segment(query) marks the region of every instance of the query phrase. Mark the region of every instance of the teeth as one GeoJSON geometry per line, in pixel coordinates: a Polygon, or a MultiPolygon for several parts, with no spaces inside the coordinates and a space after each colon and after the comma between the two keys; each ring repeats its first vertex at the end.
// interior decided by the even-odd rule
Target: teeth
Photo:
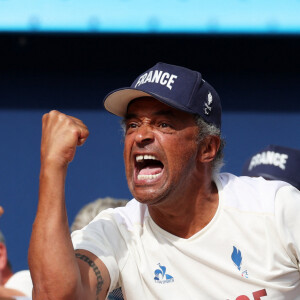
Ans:
{"type": "Polygon", "coordinates": [[[138,180],[139,180],[154,179],[161,175],[161,173],[153,175],[138,175],[138,180]]]}
{"type": "Polygon", "coordinates": [[[136,157],[136,161],[139,162],[143,161],[144,160],[148,160],[152,159],[153,160],[157,160],[155,156],[151,155],[137,155],[136,157]]]}
{"type": "Polygon", "coordinates": [[[144,158],[143,155],[139,155],[137,156],[136,157],[136,161],[138,162],[143,161],[144,158]]]}

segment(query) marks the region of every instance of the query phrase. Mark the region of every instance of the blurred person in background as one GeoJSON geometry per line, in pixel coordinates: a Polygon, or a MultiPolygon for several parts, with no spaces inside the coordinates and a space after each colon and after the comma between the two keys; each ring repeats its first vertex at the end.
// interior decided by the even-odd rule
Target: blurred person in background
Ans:
{"type": "MultiPolygon", "coordinates": [[[[0,300],[3,298],[8,297],[8,299],[31,299],[32,293],[32,282],[29,270],[25,270],[14,273],[13,272],[11,264],[8,259],[8,255],[4,235],[0,230],[0,300]]],[[[0,207],[0,215],[2,215],[4,211],[2,207],[0,207]]]]}
{"type": "MultiPolygon", "coordinates": [[[[123,207],[127,204],[129,200],[123,199],[117,199],[110,197],[100,198],[94,201],[87,204],[81,209],[80,209],[75,218],[71,226],[71,232],[81,229],[88,224],[102,211],[106,209],[119,207],[123,207]]],[[[121,288],[117,288],[111,292],[108,296],[107,300],[124,300],[123,294],[121,288]]]]}
{"type": "Polygon", "coordinates": [[[257,153],[247,160],[243,167],[242,176],[258,177],[262,177],[268,180],[279,180],[287,182],[295,187],[300,191],[300,151],[296,149],[286,147],[277,145],[269,145],[257,153]]]}
{"type": "Polygon", "coordinates": [[[94,201],[91,202],[82,207],[76,215],[70,229],[72,233],[73,231],[81,229],[89,223],[102,211],[109,208],[113,208],[125,206],[128,202],[130,200],[122,199],[118,199],[110,197],[107,197],[103,198],[99,198],[94,201]]]}

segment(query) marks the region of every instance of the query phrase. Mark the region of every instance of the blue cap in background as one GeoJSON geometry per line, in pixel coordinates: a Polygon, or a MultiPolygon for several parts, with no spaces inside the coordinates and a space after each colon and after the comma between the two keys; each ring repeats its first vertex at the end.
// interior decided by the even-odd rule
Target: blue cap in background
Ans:
{"type": "Polygon", "coordinates": [[[295,187],[300,190],[300,151],[295,149],[274,145],[269,145],[247,160],[243,168],[242,175],[245,176],[257,177],[260,176],[272,180],[281,180],[289,183],[295,187]]]}

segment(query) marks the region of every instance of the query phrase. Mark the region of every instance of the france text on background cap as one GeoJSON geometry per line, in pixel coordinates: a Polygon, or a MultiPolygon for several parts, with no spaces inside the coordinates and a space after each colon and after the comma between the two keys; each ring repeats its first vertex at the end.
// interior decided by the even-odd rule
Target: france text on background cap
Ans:
{"type": "Polygon", "coordinates": [[[280,180],[285,181],[291,184],[300,190],[300,150],[290,148],[281,146],[273,145],[269,145],[257,153],[247,160],[243,168],[242,175],[256,177],[260,176],[267,179],[280,180]]]}

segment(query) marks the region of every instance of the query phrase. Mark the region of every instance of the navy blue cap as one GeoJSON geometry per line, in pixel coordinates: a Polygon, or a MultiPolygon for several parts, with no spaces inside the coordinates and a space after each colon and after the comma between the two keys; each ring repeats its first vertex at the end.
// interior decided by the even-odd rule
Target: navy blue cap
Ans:
{"type": "Polygon", "coordinates": [[[205,81],[200,73],[180,66],[172,65],[160,62],[142,74],[134,81],[130,87],[121,88],[113,91],[106,96],[104,100],[104,106],[109,112],[122,117],[126,115],[129,102],[137,98],[145,96],[150,96],[160,101],[165,104],[180,110],[193,114],[198,114],[208,123],[213,124],[220,129],[221,125],[221,114],[222,110],[219,96],[213,87],[205,81]]]}
{"type": "Polygon", "coordinates": [[[272,180],[281,180],[289,183],[295,187],[300,190],[300,151],[295,149],[274,145],[269,145],[250,158],[245,164],[243,168],[242,175],[247,176],[256,177],[260,176],[272,180]]]}

